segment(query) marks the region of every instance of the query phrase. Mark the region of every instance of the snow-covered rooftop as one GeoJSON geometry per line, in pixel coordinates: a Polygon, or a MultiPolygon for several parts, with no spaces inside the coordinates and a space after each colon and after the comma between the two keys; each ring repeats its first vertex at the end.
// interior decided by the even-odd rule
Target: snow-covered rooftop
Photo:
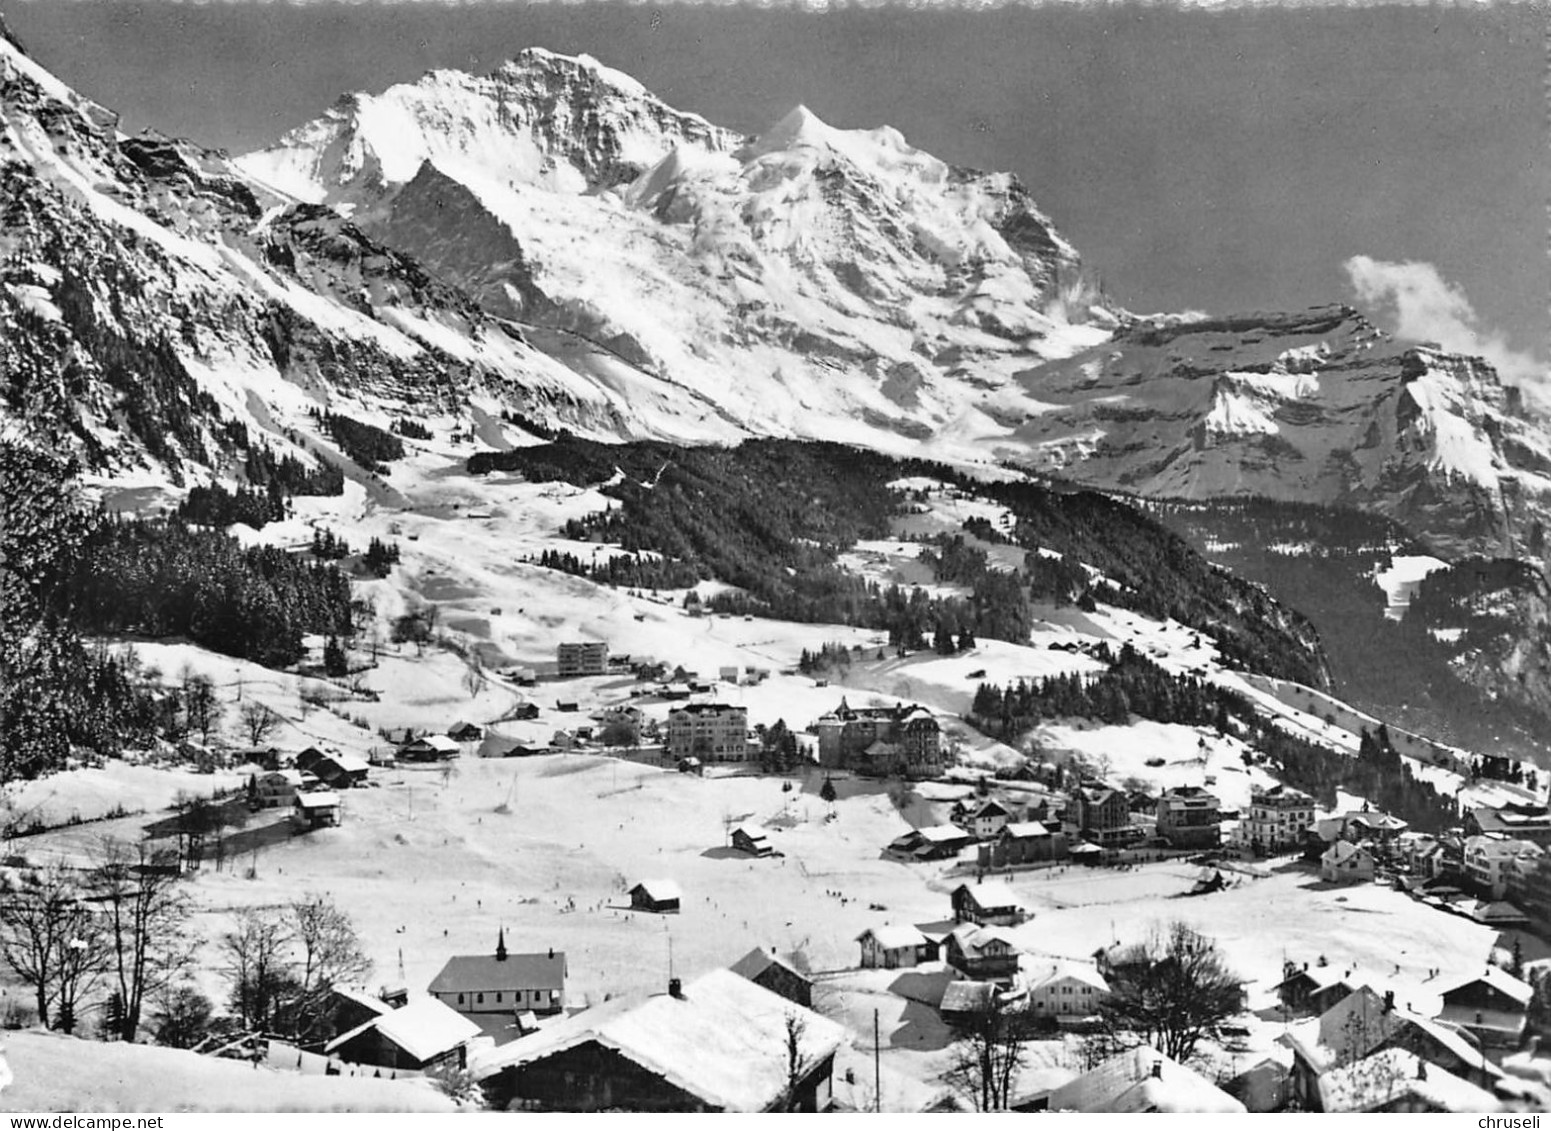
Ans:
{"type": "Polygon", "coordinates": [[[642,998],[621,998],[590,1009],[506,1045],[477,1060],[472,1071],[480,1080],[593,1041],[614,1051],[712,1106],[725,1111],[754,1112],[765,1110],[779,1100],[788,1082],[787,1017],[800,1018],[799,1052],[803,1072],[834,1053],[848,1040],[848,1032],[835,1022],[791,1002],[726,969],[709,972],[682,988],[681,996],[665,994],[642,998]]]}

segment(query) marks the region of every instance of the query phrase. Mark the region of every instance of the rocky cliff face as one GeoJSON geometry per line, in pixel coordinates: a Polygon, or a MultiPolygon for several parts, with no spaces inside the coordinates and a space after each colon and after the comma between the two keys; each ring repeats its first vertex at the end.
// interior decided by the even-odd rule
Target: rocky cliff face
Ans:
{"type": "Polygon", "coordinates": [[[1350,307],[1329,307],[1296,314],[1261,314],[1193,321],[1136,321],[1109,341],[1068,359],[1031,368],[1017,375],[1024,392],[1049,406],[1015,421],[1005,451],[1011,457],[1088,483],[1155,497],[1204,498],[1241,495],[1350,506],[1377,511],[1402,523],[1444,556],[1472,553],[1540,556],[1544,551],[1544,522],[1551,509],[1550,444],[1542,424],[1531,419],[1483,361],[1393,342],[1350,307]]]}

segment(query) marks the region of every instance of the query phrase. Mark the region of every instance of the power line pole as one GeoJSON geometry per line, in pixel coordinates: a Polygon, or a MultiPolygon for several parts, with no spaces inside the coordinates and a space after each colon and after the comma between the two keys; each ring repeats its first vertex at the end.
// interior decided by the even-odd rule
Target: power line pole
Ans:
{"type": "Polygon", "coordinates": [[[875,1073],[875,1113],[881,1113],[881,1076],[880,1055],[881,1045],[879,1033],[879,1010],[875,1007],[874,1014],[874,1051],[875,1073]]]}

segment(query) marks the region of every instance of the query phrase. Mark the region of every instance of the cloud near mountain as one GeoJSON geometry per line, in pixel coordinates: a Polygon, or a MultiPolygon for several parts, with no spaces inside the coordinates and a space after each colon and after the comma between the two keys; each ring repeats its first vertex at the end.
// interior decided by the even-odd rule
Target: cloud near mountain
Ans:
{"type": "Polygon", "coordinates": [[[1503,334],[1483,325],[1464,291],[1447,281],[1433,264],[1417,261],[1387,262],[1360,255],[1348,259],[1344,265],[1360,304],[1380,312],[1392,321],[1394,335],[1407,341],[1432,341],[1452,352],[1484,357],[1506,382],[1526,386],[1544,400],[1550,395],[1548,365],[1532,354],[1512,348],[1503,334]]]}

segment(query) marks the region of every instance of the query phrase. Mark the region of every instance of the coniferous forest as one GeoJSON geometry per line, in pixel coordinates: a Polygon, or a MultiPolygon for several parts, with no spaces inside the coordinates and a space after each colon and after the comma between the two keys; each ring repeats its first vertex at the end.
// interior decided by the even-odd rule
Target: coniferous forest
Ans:
{"type": "Polygon", "coordinates": [[[471,473],[518,472],[528,479],[597,487],[619,505],[565,526],[565,537],[616,545],[628,552],[649,551],[689,568],[697,578],[722,580],[742,592],[718,595],[710,604],[715,611],[883,629],[903,648],[923,647],[937,631],[1024,642],[1033,620],[1030,600],[1101,601],[1154,617],[1171,617],[1212,637],[1228,663],[1322,687],[1327,677],[1317,635],[1308,622],[1255,587],[1214,568],[1184,541],[1134,508],[1092,492],[1056,490],[1030,482],[981,482],[943,464],[895,458],[831,443],[752,439],[734,447],[687,448],[658,442],[604,444],[562,435],[551,443],[474,455],[467,464],[471,473]],[[862,540],[890,538],[894,520],[909,511],[912,493],[888,485],[908,476],[926,476],[1002,504],[1017,517],[1007,541],[1055,556],[1030,555],[1022,575],[989,568],[972,545],[940,542],[929,549],[940,576],[971,587],[968,598],[939,599],[867,581],[838,567],[836,557],[862,540]],[[1094,567],[1105,580],[1092,579],[1078,562],[1094,567]]]}

